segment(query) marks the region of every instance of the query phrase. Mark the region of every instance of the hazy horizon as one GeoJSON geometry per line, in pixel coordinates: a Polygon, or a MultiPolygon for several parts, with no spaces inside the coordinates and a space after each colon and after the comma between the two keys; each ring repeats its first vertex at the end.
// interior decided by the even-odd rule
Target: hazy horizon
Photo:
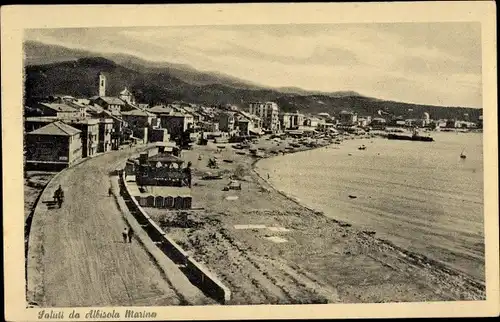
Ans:
{"type": "Polygon", "coordinates": [[[33,29],[25,31],[25,41],[37,41],[41,43],[106,54],[117,53],[128,54],[150,61],[186,64],[200,71],[218,72],[267,87],[297,87],[305,90],[326,92],[353,91],[366,96],[382,99],[440,106],[482,107],[481,56],[481,27],[479,23],[460,23],[340,24],[204,26],[170,27],[48,29],[33,29]]]}

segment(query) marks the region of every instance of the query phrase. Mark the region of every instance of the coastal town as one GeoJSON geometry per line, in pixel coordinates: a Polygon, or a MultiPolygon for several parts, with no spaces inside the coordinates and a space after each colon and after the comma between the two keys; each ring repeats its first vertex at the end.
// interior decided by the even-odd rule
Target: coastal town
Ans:
{"type": "Polygon", "coordinates": [[[305,206],[274,187],[271,182],[274,174],[255,171],[256,162],[261,159],[319,148],[335,148],[350,140],[361,140],[357,150],[365,150],[370,140],[419,131],[426,137],[436,131],[481,131],[482,120],[433,120],[427,112],[419,119],[405,119],[380,110],[374,115],[360,115],[345,109],[337,115],[323,113],[309,115],[299,112],[282,112],[275,102],[251,102],[246,105],[229,104],[217,106],[180,102],[151,105],[137,101],[127,87],[117,93],[110,93],[106,86],[113,81],[100,72],[95,78],[95,96],[84,98],[61,94],[27,99],[25,109],[25,230],[28,304],[34,306],[248,304],[367,302],[438,300],[443,298],[442,290],[446,288],[446,299],[478,299],[484,297],[484,285],[428,257],[412,253],[382,239],[376,239],[376,231],[359,231],[346,222],[325,217],[322,213],[305,206]],[[136,237],[123,236],[128,253],[123,253],[120,233],[125,229],[136,237]],[[356,262],[363,263],[357,270],[358,277],[348,273],[356,262]],[[395,284],[399,290],[398,294],[380,291],[395,284]],[[371,279],[371,287],[360,292],[358,286],[371,279]],[[57,266],[63,261],[69,263],[63,268],[57,266]],[[115,274],[123,280],[113,282],[115,274]],[[333,262],[324,256],[337,258],[333,262]],[[436,285],[435,280],[447,281],[436,285]],[[336,277],[325,271],[327,267],[336,277]]]}
{"type": "Polygon", "coordinates": [[[253,102],[243,106],[229,104],[222,106],[211,106],[186,102],[177,102],[154,105],[136,102],[132,93],[126,87],[120,93],[107,93],[106,88],[108,80],[102,72],[96,78],[96,95],[88,98],[76,98],[69,95],[55,94],[48,97],[30,98],[26,101],[24,122],[25,140],[25,161],[27,169],[32,170],[63,169],[84,158],[138,144],[157,143],[167,148],[167,151],[176,154],[183,149],[189,149],[193,143],[210,139],[222,143],[236,143],[259,138],[266,135],[282,136],[299,138],[337,135],[343,133],[360,135],[379,130],[393,132],[400,132],[409,129],[420,129],[424,131],[461,131],[480,130],[482,126],[482,115],[476,120],[470,120],[466,114],[462,119],[445,119],[433,120],[428,112],[424,113],[420,119],[405,119],[401,116],[391,115],[381,110],[377,111],[377,115],[358,115],[354,112],[343,110],[337,116],[322,112],[315,115],[305,115],[300,112],[281,112],[279,106],[273,102],[253,102]]]}

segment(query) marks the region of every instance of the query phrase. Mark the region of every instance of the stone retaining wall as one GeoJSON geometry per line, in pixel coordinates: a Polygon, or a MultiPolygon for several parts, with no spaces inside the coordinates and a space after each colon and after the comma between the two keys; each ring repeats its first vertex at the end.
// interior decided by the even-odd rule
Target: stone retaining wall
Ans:
{"type": "Polygon", "coordinates": [[[231,297],[231,292],[222,282],[205,267],[193,259],[172,239],[163,231],[159,225],[152,220],[142,208],[134,197],[130,193],[125,180],[125,171],[122,171],[120,178],[120,184],[125,198],[130,201],[129,206],[132,214],[147,233],[151,239],[158,247],[167,256],[173,261],[178,264],[184,266],[181,270],[185,273],[189,280],[206,294],[218,301],[222,303],[227,303],[231,297]]]}

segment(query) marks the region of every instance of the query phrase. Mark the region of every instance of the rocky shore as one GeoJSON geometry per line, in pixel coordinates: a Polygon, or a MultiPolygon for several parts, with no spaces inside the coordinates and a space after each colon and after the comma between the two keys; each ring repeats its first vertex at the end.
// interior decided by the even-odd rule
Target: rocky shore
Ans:
{"type": "MultiPolygon", "coordinates": [[[[259,159],[249,155],[248,150],[233,148],[231,144],[218,144],[210,142],[205,146],[194,145],[193,150],[184,151],[181,158],[192,163],[194,172],[192,193],[194,209],[188,213],[187,220],[181,220],[181,213],[151,208],[144,208],[169,234],[197,260],[203,263],[218,276],[232,290],[232,304],[355,303],[406,302],[464,300],[478,300],[486,298],[484,284],[421,255],[412,253],[388,242],[377,238],[374,232],[356,230],[347,223],[328,218],[321,213],[305,207],[274,188],[265,178],[274,174],[259,174],[254,171],[254,164],[259,159]],[[208,169],[208,158],[217,156],[219,169],[208,169]],[[241,190],[226,189],[234,177],[241,185],[241,190]],[[207,180],[202,178],[221,178],[207,180]]],[[[260,139],[254,146],[265,157],[276,155],[281,150],[291,142],[260,139]]],[[[311,148],[302,146],[293,150],[299,152],[311,148]]],[[[324,141],[318,146],[327,146],[328,142],[324,141]]]]}

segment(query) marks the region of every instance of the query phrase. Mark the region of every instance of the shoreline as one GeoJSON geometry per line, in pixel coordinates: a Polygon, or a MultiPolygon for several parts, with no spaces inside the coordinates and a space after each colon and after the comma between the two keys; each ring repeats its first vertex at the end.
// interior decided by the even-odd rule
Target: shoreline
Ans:
{"type": "MultiPolygon", "coordinates": [[[[268,148],[263,157],[257,159],[247,155],[240,156],[228,143],[224,152],[216,152],[216,143],[207,146],[197,146],[184,152],[183,160],[192,162],[194,171],[193,202],[204,210],[190,212],[190,224],[186,227],[175,226],[176,216],[173,212],[152,208],[145,208],[149,215],[193,257],[203,263],[229,286],[235,297],[233,304],[327,303],[411,302],[429,300],[475,300],[484,298],[485,292],[482,284],[464,275],[427,258],[398,247],[390,242],[374,238],[370,232],[351,228],[351,224],[330,218],[281,191],[268,182],[255,168],[260,160],[273,157],[268,148]],[[201,174],[210,170],[198,156],[208,155],[234,160],[230,163],[221,162],[221,166],[217,171],[223,174],[223,180],[201,180],[201,174]],[[244,187],[240,190],[223,191],[224,183],[239,167],[243,167],[248,174],[240,181],[244,187]],[[398,288],[399,295],[382,292],[383,288],[389,289],[398,288]],[[285,227],[287,232],[268,231],[274,227],[285,227]],[[285,242],[269,241],[269,238],[284,238],[285,242]],[[249,229],[237,229],[242,225],[257,226],[249,229]],[[227,199],[233,194],[235,199],[227,199]]],[[[292,154],[331,146],[331,143],[315,147],[304,147],[292,154]]],[[[259,144],[269,144],[261,140],[259,144]]]]}
{"type": "MultiPolygon", "coordinates": [[[[442,271],[455,275],[461,275],[468,280],[471,284],[475,284],[479,288],[485,291],[486,283],[469,274],[453,267],[444,262],[427,256],[418,252],[412,251],[395,244],[391,241],[386,239],[375,237],[376,232],[372,230],[362,229],[358,227],[354,227],[352,223],[326,216],[324,212],[308,205],[304,202],[292,195],[291,195],[275,186],[271,181],[267,179],[258,171],[257,164],[264,159],[268,160],[275,157],[280,157],[280,155],[272,155],[255,160],[252,164],[252,169],[256,176],[268,186],[279,194],[307,210],[319,215],[327,217],[340,225],[349,225],[352,229],[364,234],[380,243],[382,243],[397,250],[397,251],[407,253],[412,258],[419,258],[419,260],[427,262],[432,265],[440,267],[442,271]]],[[[302,149],[304,150],[288,153],[292,154],[324,148],[327,148],[335,144],[330,144],[325,146],[320,146],[312,148],[302,149]]],[[[360,140],[355,137],[351,140],[360,140]]]]}

